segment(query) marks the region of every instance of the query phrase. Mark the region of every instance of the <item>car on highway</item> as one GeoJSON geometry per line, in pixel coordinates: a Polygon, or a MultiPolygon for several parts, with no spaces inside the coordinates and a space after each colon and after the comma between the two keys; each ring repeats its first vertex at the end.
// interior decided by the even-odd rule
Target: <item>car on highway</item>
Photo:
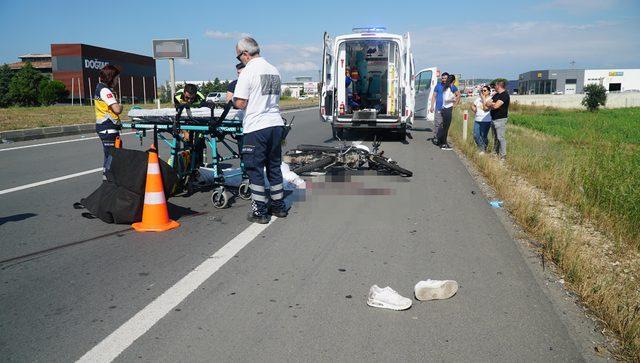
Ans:
{"type": "Polygon", "coordinates": [[[215,103],[224,102],[225,100],[226,95],[222,92],[212,92],[206,95],[206,101],[215,103]]]}
{"type": "Polygon", "coordinates": [[[353,28],[353,33],[339,36],[334,39],[325,31],[324,40],[321,79],[321,93],[319,103],[321,120],[331,123],[334,138],[340,137],[345,129],[382,129],[399,132],[403,139],[406,135],[406,128],[413,124],[414,104],[414,79],[415,69],[409,33],[401,35],[387,33],[384,27],[353,28]]]}

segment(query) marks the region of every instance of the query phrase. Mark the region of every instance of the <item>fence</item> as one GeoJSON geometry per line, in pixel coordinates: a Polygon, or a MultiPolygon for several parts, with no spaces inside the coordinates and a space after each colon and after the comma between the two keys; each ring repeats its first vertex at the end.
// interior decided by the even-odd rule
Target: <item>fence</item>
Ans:
{"type": "MultiPolygon", "coordinates": [[[[140,103],[145,104],[148,102],[152,103],[158,98],[157,91],[157,81],[156,77],[147,77],[143,76],[139,77],[121,75],[118,82],[114,87],[119,103],[129,103],[133,104],[140,103]],[[147,97],[153,96],[152,99],[147,97]]],[[[80,105],[88,103],[93,105],[93,101],[95,88],[99,79],[88,77],[85,81],[78,77],[70,79],[71,88],[70,91],[70,98],[72,106],[76,104],[80,105]]]]}

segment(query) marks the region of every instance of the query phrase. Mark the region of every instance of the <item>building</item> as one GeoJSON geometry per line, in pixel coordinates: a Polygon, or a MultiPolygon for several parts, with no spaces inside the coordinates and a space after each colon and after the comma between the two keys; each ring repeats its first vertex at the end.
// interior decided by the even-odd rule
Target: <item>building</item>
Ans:
{"type": "Polygon", "coordinates": [[[51,64],[53,79],[63,82],[70,93],[71,98],[86,101],[92,98],[96,85],[99,81],[99,70],[107,64],[113,65],[120,69],[120,82],[113,87],[120,101],[129,102],[141,102],[145,99],[152,100],[156,97],[156,63],[152,57],[114,50],[83,44],[51,44],[51,64]]]}
{"type": "Polygon", "coordinates": [[[520,74],[518,81],[518,94],[548,94],[559,93],[568,94],[583,93],[585,69],[562,69],[560,70],[536,70],[520,74]]]}
{"type": "Polygon", "coordinates": [[[596,70],[585,70],[585,85],[590,84],[601,84],[610,92],[628,92],[633,91],[640,92],[640,69],[598,69],[596,70]]]}
{"type": "Polygon", "coordinates": [[[51,76],[52,70],[52,63],[51,54],[27,54],[17,57],[20,58],[20,62],[11,63],[7,65],[13,70],[18,70],[25,66],[27,62],[30,62],[33,67],[37,70],[41,72],[46,75],[51,76]]]}
{"type": "Polygon", "coordinates": [[[518,94],[575,94],[584,92],[584,86],[591,84],[601,84],[610,92],[640,91],[640,69],[565,69],[561,70],[539,70],[523,73],[519,75],[518,86],[518,94]]]}

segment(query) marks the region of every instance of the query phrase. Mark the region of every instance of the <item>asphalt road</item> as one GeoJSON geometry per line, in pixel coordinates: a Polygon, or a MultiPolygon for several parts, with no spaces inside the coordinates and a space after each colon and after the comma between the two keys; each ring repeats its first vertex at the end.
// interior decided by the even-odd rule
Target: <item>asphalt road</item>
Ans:
{"type": "MultiPolygon", "coordinates": [[[[230,209],[216,210],[211,205],[208,192],[170,199],[172,216],[181,222],[181,228],[163,233],[135,233],[126,225],[110,225],[83,218],[71,204],[92,192],[100,182],[99,171],[16,191],[6,190],[101,167],[100,143],[89,135],[0,145],[0,236],[0,330],[1,361],[73,361],[93,350],[114,353],[118,361],[572,361],[595,360],[588,332],[594,327],[570,317],[576,313],[560,296],[549,292],[535,266],[513,238],[454,152],[441,151],[425,141],[425,125],[419,123],[406,144],[390,139],[382,143],[386,154],[415,173],[408,179],[356,174],[348,180],[313,179],[315,189],[296,197],[288,219],[278,219],[249,239],[243,233],[252,228],[245,218],[249,202],[238,200],[230,209]],[[460,292],[449,300],[422,302],[415,300],[410,310],[399,312],[371,308],[364,303],[370,285],[390,286],[406,297],[413,297],[413,284],[426,278],[458,280],[460,292]],[[104,339],[132,325],[126,323],[155,301],[162,301],[195,272],[203,271],[208,262],[220,267],[166,307],[155,323],[133,324],[138,334],[124,333],[115,342],[104,339]],[[230,254],[227,262],[215,252],[242,239],[246,245],[230,254]],[[30,145],[81,139],[77,141],[23,148],[30,145]]],[[[287,145],[332,143],[330,126],[319,121],[316,110],[289,112],[297,117],[287,145]]],[[[133,135],[124,136],[125,147],[141,147],[133,135]]],[[[351,133],[350,139],[371,139],[371,134],[351,133]]]]}

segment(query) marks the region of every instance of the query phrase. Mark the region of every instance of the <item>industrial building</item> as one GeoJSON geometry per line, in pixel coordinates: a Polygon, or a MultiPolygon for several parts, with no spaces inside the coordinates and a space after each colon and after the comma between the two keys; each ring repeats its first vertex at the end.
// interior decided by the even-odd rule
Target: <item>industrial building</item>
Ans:
{"type": "Polygon", "coordinates": [[[535,70],[520,74],[518,81],[518,94],[575,94],[584,92],[584,86],[595,83],[601,84],[610,92],[640,91],[640,69],[600,69],[596,70],[584,69],[558,69],[554,70],[535,70]]]}
{"type": "Polygon", "coordinates": [[[52,72],[51,54],[26,54],[19,56],[20,62],[11,63],[7,65],[13,70],[16,71],[20,69],[25,66],[27,62],[31,63],[32,67],[45,75],[50,77],[52,72]]]}
{"type": "Polygon", "coordinates": [[[92,98],[96,85],[99,81],[99,70],[107,64],[115,65],[121,71],[120,78],[120,83],[114,86],[114,90],[121,101],[136,103],[156,98],[156,63],[152,57],[114,50],[83,44],[51,44],[51,58],[52,78],[64,83],[72,98],[87,103],[92,98]]]}

